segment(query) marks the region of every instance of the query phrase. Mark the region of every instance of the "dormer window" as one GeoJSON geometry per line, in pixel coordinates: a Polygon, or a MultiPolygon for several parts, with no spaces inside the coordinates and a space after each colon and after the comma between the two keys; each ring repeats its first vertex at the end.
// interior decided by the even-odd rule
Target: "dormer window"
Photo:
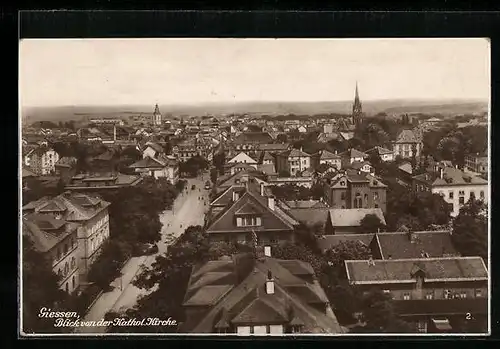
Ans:
{"type": "Polygon", "coordinates": [[[261,218],[260,216],[252,215],[241,215],[243,216],[236,217],[236,224],[238,227],[257,226],[261,226],[262,222],[261,223],[261,218]]]}

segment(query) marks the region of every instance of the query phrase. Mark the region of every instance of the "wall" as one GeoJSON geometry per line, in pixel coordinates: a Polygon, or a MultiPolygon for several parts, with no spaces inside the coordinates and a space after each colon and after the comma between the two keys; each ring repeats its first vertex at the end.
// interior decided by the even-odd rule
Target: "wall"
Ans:
{"type": "Polygon", "coordinates": [[[76,231],[64,239],[51,249],[48,253],[52,262],[52,266],[54,273],[62,276],[59,282],[61,290],[66,290],[66,284],[68,287],[68,292],[71,293],[79,287],[78,258],[78,251],[77,234],[76,231]],[[64,253],[65,249],[67,253],[64,253]]]}
{"type": "Polygon", "coordinates": [[[487,204],[488,202],[488,185],[465,185],[463,186],[437,186],[432,188],[431,193],[444,194],[443,199],[448,203],[453,205],[453,210],[451,214],[452,217],[456,217],[459,213],[461,205],[459,203],[459,191],[464,191],[464,204],[470,199],[470,193],[474,192],[476,199],[481,199],[480,192],[483,191],[484,195],[483,201],[487,204]],[[450,192],[454,193],[453,194],[453,198],[450,198],[450,192]]]}

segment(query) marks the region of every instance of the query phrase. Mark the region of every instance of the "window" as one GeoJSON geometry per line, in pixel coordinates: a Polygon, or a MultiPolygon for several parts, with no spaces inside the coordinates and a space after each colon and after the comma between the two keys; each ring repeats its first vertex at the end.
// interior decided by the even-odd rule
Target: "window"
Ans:
{"type": "Polygon", "coordinates": [[[444,290],[443,295],[444,299],[451,299],[451,291],[449,290],[444,290]]]}
{"type": "Polygon", "coordinates": [[[71,269],[74,269],[76,265],[76,261],[75,257],[72,257],[71,262],[71,269]]]}
{"type": "Polygon", "coordinates": [[[341,194],[341,200],[345,200],[346,196],[346,194],[347,193],[343,192],[341,194]]]}
{"type": "Polygon", "coordinates": [[[417,322],[417,332],[422,333],[426,333],[427,331],[427,325],[425,321],[420,320],[420,321],[417,322]]]}
{"type": "Polygon", "coordinates": [[[475,192],[474,191],[470,191],[470,199],[473,200],[475,199],[475,192]]]}
{"type": "Polygon", "coordinates": [[[374,208],[379,208],[379,206],[380,205],[376,204],[375,203],[374,208]]]}
{"type": "Polygon", "coordinates": [[[379,199],[379,195],[376,191],[373,195],[374,200],[378,200],[379,199]]]}
{"type": "Polygon", "coordinates": [[[464,197],[459,197],[459,204],[462,205],[463,205],[465,201],[464,197]]]}
{"type": "Polygon", "coordinates": [[[368,201],[368,194],[364,194],[364,197],[365,201],[368,201]]]}
{"type": "Polygon", "coordinates": [[[73,276],[72,279],[72,287],[74,290],[75,286],[75,276],[73,276]]]}
{"type": "Polygon", "coordinates": [[[362,208],[362,200],[359,196],[359,198],[355,198],[354,203],[354,208],[362,208]]]}
{"type": "Polygon", "coordinates": [[[460,298],[465,299],[467,298],[467,292],[465,291],[461,291],[460,294],[460,298]]]}
{"type": "Polygon", "coordinates": [[[62,252],[60,248],[58,248],[57,251],[57,260],[61,259],[62,255],[62,252]]]}
{"type": "Polygon", "coordinates": [[[483,199],[484,199],[485,195],[484,191],[481,190],[480,193],[480,198],[483,199]]]}
{"type": "Polygon", "coordinates": [[[444,192],[443,191],[439,191],[439,195],[443,197],[444,197],[444,192]]]}
{"type": "Polygon", "coordinates": [[[66,281],[65,288],[66,292],[69,293],[69,286],[67,282],[66,281]]]}
{"type": "Polygon", "coordinates": [[[58,272],[58,276],[62,277],[62,270],[59,268],[58,272]]]}
{"type": "Polygon", "coordinates": [[[69,270],[69,266],[68,262],[66,262],[64,268],[64,276],[66,276],[68,274],[69,270]]]}
{"type": "Polygon", "coordinates": [[[449,199],[453,199],[454,197],[454,192],[453,191],[449,191],[449,199]]]}
{"type": "Polygon", "coordinates": [[[425,299],[430,300],[434,299],[434,291],[427,291],[425,297],[425,299]]]}
{"type": "Polygon", "coordinates": [[[476,289],[475,292],[475,297],[478,298],[482,297],[482,290],[480,289],[476,289]]]}
{"type": "Polygon", "coordinates": [[[345,186],[345,181],[341,181],[340,184],[341,186],[345,186]]]}
{"type": "Polygon", "coordinates": [[[465,191],[461,190],[460,192],[459,190],[459,196],[464,196],[465,195],[465,191]]]}
{"type": "Polygon", "coordinates": [[[64,255],[68,253],[69,247],[68,249],[68,244],[66,244],[68,243],[64,244],[64,255]]]}
{"type": "Polygon", "coordinates": [[[410,293],[406,292],[404,293],[403,294],[403,300],[410,300],[410,293]]]}

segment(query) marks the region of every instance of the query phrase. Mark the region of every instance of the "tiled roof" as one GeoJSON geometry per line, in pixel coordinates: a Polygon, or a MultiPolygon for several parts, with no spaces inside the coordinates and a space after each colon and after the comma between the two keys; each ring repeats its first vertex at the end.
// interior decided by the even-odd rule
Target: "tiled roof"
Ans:
{"type": "Polygon", "coordinates": [[[295,200],[291,201],[285,201],[285,204],[291,209],[296,209],[315,208],[327,208],[328,206],[324,203],[318,200],[295,200]]]}
{"type": "Polygon", "coordinates": [[[273,143],[269,144],[259,144],[258,147],[259,150],[271,152],[282,151],[287,149],[291,146],[289,144],[285,143],[286,144],[276,143],[273,143]]]}
{"type": "Polygon", "coordinates": [[[360,157],[364,158],[368,156],[367,154],[358,150],[354,148],[351,148],[351,149],[341,154],[339,154],[343,157],[356,158],[360,158],[360,157]]]}
{"type": "Polygon", "coordinates": [[[407,130],[402,130],[398,135],[396,139],[395,143],[420,143],[421,141],[417,136],[412,130],[406,129],[407,130]]]}
{"type": "Polygon", "coordinates": [[[452,244],[450,231],[424,231],[422,232],[412,232],[415,238],[414,242],[411,242],[409,233],[394,232],[377,234],[379,246],[382,254],[383,259],[388,259],[421,258],[423,253],[427,253],[429,257],[442,257],[445,255],[459,255],[452,244]]]}
{"type": "Polygon", "coordinates": [[[271,135],[267,132],[245,132],[243,133],[242,133],[234,139],[234,143],[237,144],[255,143],[266,144],[272,143],[273,139],[271,135]]]}
{"type": "Polygon", "coordinates": [[[487,280],[488,274],[484,263],[481,257],[442,257],[440,258],[402,259],[378,260],[374,260],[372,264],[365,260],[346,260],[345,262],[348,278],[351,283],[358,284],[386,283],[397,282],[415,282],[414,273],[421,270],[424,274],[424,280],[431,281],[440,281],[487,280]]]}
{"type": "MultiPolygon", "coordinates": [[[[193,297],[190,293],[191,283],[188,287],[186,305],[193,305],[191,299],[198,294],[203,294],[206,288],[207,294],[203,300],[203,304],[210,304],[209,310],[202,318],[192,322],[183,331],[190,333],[211,333],[217,328],[239,325],[249,325],[298,323],[304,325],[304,332],[338,333],[343,331],[333,314],[328,315],[316,309],[312,303],[321,303],[325,304],[327,300],[324,292],[316,281],[312,283],[303,279],[297,275],[310,275],[312,268],[306,263],[299,261],[284,261],[266,257],[260,260],[254,260],[253,272],[250,268],[240,283],[236,278],[224,285],[218,285],[214,288],[209,284],[197,290],[193,297]],[[265,290],[265,284],[269,272],[271,272],[275,285],[273,294],[267,294],[265,290]],[[212,300],[216,299],[224,292],[223,298],[218,298],[214,305],[212,300]],[[227,292],[225,286],[231,288],[227,292]]],[[[219,267],[231,266],[236,273],[239,264],[232,260],[219,262],[219,267]]],[[[212,266],[209,270],[213,270],[212,266]]]]}
{"type": "Polygon", "coordinates": [[[321,151],[320,160],[330,160],[341,159],[340,155],[338,155],[328,151],[329,150],[323,150],[321,151]]]}
{"type": "Polygon", "coordinates": [[[382,210],[379,208],[358,208],[356,209],[331,209],[329,210],[331,222],[333,227],[354,227],[359,226],[361,221],[365,216],[369,214],[373,214],[377,216],[384,225],[386,224],[384,216],[382,210]]]}
{"type": "Polygon", "coordinates": [[[322,225],[322,226],[326,223],[328,216],[329,212],[329,208],[305,208],[301,209],[291,209],[287,211],[293,218],[302,223],[308,225],[322,225]]]}
{"type": "Polygon", "coordinates": [[[74,193],[66,192],[53,198],[45,197],[33,202],[29,203],[23,207],[23,212],[29,213],[31,211],[36,212],[34,213],[51,211],[63,212],[63,219],[67,221],[85,221],[93,217],[102,210],[108,207],[110,203],[93,196],[79,193],[74,193]]]}
{"type": "Polygon", "coordinates": [[[478,176],[463,172],[462,170],[450,167],[445,167],[443,170],[443,178],[441,179],[438,174],[430,173],[426,173],[415,176],[413,178],[419,181],[424,182],[430,185],[435,186],[448,186],[461,185],[459,186],[468,185],[487,185],[488,181],[478,176]]]}
{"type": "Polygon", "coordinates": [[[227,232],[240,232],[252,231],[283,230],[288,231],[293,230],[293,226],[287,222],[274,211],[268,208],[266,203],[268,199],[264,198],[260,199],[248,189],[239,199],[227,208],[224,212],[220,214],[208,228],[206,233],[227,232]],[[235,216],[240,209],[251,203],[261,216],[261,226],[237,227],[236,224],[235,216]]]}
{"type": "Polygon", "coordinates": [[[274,161],[274,157],[272,156],[270,152],[266,151],[265,152],[264,150],[262,159],[263,161],[265,160],[269,160],[274,161]]]}
{"type": "Polygon", "coordinates": [[[34,245],[35,249],[43,253],[49,251],[61,241],[66,238],[69,234],[73,233],[78,226],[77,224],[60,220],[55,226],[53,223],[54,219],[48,215],[36,214],[27,214],[22,221],[22,230],[24,235],[28,236],[34,245]],[[54,230],[63,227],[64,225],[64,230],[61,232],[54,230]],[[48,225],[50,225],[50,229],[44,228],[48,225]]]}
{"type": "Polygon", "coordinates": [[[355,242],[358,241],[368,247],[374,236],[373,232],[369,234],[345,234],[325,235],[321,236],[318,240],[318,245],[322,251],[325,251],[332,248],[341,243],[351,241],[355,242]]]}
{"type": "Polygon", "coordinates": [[[375,147],[365,152],[368,153],[374,152],[377,153],[379,155],[393,154],[394,153],[393,151],[379,146],[375,146],[375,147]]]}
{"type": "Polygon", "coordinates": [[[268,175],[276,174],[275,165],[273,164],[261,164],[257,166],[257,169],[262,172],[268,175]]]}

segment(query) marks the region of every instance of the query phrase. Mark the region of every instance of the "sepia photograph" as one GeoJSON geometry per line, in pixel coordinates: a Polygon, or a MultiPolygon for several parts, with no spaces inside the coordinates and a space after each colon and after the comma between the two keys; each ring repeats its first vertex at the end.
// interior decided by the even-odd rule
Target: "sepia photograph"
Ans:
{"type": "Polygon", "coordinates": [[[19,291],[19,334],[23,337],[64,336],[259,336],[490,335],[490,305],[490,42],[487,38],[257,39],[229,38],[162,38],[84,39],[22,39],[19,43],[19,291]]]}

